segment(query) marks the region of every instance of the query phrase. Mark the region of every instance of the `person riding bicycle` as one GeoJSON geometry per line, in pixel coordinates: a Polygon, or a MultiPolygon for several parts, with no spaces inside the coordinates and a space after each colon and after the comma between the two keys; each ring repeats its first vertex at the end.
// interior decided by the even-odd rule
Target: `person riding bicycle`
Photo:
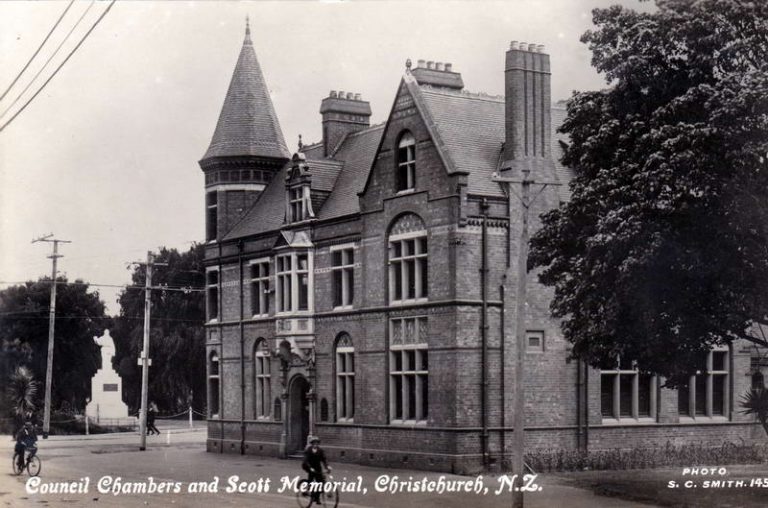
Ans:
{"type": "Polygon", "coordinates": [[[19,469],[23,469],[25,465],[25,452],[28,451],[33,452],[36,448],[37,437],[32,422],[27,420],[21,430],[17,433],[16,438],[15,452],[18,455],[17,462],[19,469]]]}
{"type": "MultiPolygon", "coordinates": [[[[331,468],[328,464],[323,450],[319,447],[320,440],[316,435],[309,438],[310,444],[305,448],[302,469],[308,473],[308,483],[317,482],[324,483],[325,481],[323,466],[330,472],[331,468]]],[[[320,503],[320,490],[312,490],[312,501],[320,503]]]]}

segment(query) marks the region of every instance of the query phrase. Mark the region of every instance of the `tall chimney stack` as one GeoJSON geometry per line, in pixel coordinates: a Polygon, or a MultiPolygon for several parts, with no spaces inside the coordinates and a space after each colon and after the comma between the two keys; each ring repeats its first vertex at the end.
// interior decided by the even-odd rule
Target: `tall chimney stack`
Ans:
{"type": "Polygon", "coordinates": [[[323,138],[323,152],[326,157],[332,156],[335,150],[346,135],[366,128],[370,126],[371,109],[369,101],[363,101],[360,93],[340,91],[333,91],[325,98],[321,102],[320,112],[322,116],[323,138]]]}
{"type": "Polygon", "coordinates": [[[525,160],[529,160],[528,168],[535,164],[537,159],[551,160],[551,134],[550,130],[551,86],[550,59],[543,46],[514,41],[506,53],[505,74],[505,140],[502,169],[513,169],[518,166],[525,160]]]}

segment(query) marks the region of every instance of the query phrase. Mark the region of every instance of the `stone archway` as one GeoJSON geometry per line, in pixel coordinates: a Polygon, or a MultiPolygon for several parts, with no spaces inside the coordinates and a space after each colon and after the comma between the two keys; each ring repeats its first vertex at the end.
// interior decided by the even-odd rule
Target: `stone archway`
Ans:
{"type": "Polygon", "coordinates": [[[307,437],[309,433],[309,401],[308,394],[310,390],[310,384],[303,375],[297,375],[290,381],[288,392],[288,406],[287,425],[288,429],[287,450],[288,454],[302,453],[306,445],[307,437]]]}

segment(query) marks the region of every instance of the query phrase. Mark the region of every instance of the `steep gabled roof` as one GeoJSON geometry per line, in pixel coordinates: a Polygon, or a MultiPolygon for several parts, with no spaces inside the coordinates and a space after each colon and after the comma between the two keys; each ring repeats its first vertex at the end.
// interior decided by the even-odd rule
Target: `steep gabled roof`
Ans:
{"type": "Polygon", "coordinates": [[[290,157],[272,102],[271,98],[250,38],[250,29],[247,25],[245,38],[210,145],[203,159],[226,156],[256,156],[282,158],[290,157]]]}
{"type": "Polygon", "coordinates": [[[491,176],[497,169],[501,149],[505,138],[504,99],[499,97],[468,93],[449,89],[420,86],[419,92],[442,142],[437,148],[446,150],[455,167],[447,169],[451,172],[460,171],[468,173],[468,193],[497,196],[503,195],[500,185],[491,180],[491,176]]]}

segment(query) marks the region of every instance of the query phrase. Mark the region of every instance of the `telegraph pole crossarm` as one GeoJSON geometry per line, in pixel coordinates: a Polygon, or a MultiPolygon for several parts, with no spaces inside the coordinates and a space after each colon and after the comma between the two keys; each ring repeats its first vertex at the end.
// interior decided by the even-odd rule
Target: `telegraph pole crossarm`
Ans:
{"type": "MultiPolygon", "coordinates": [[[[502,184],[505,188],[508,199],[508,210],[510,225],[512,221],[513,197],[519,200],[521,207],[521,228],[518,249],[517,272],[516,276],[517,288],[515,317],[516,327],[516,347],[514,391],[512,396],[514,413],[513,451],[514,457],[512,472],[518,476],[514,484],[522,486],[525,473],[524,454],[525,394],[524,389],[525,375],[526,332],[525,312],[527,297],[527,266],[529,235],[529,213],[531,206],[548,185],[556,186],[561,184],[555,181],[547,181],[537,182],[530,179],[530,168],[521,169],[522,178],[501,177],[497,172],[492,175],[492,181],[502,184]],[[537,193],[531,199],[530,190],[532,185],[542,185],[537,193]],[[517,183],[522,187],[519,195],[514,188],[517,183]]],[[[523,488],[516,487],[513,491],[513,508],[524,508],[523,488]]],[[[513,240],[510,233],[509,241],[511,249],[513,240]]],[[[511,265],[508,270],[509,274],[508,280],[511,280],[511,265]]]]}
{"type": "Polygon", "coordinates": [[[58,254],[58,243],[71,243],[71,241],[51,238],[55,235],[51,233],[32,240],[32,243],[43,242],[53,243],[53,253],[47,258],[52,259],[51,292],[49,311],[49,325],[48,344],[45,387],[44,406],[43,439],[47,439],[50,431],[50,419],[53,365],[54,343],[55,319],[57,264],[57,259],[64,256],[58,254]]]}

